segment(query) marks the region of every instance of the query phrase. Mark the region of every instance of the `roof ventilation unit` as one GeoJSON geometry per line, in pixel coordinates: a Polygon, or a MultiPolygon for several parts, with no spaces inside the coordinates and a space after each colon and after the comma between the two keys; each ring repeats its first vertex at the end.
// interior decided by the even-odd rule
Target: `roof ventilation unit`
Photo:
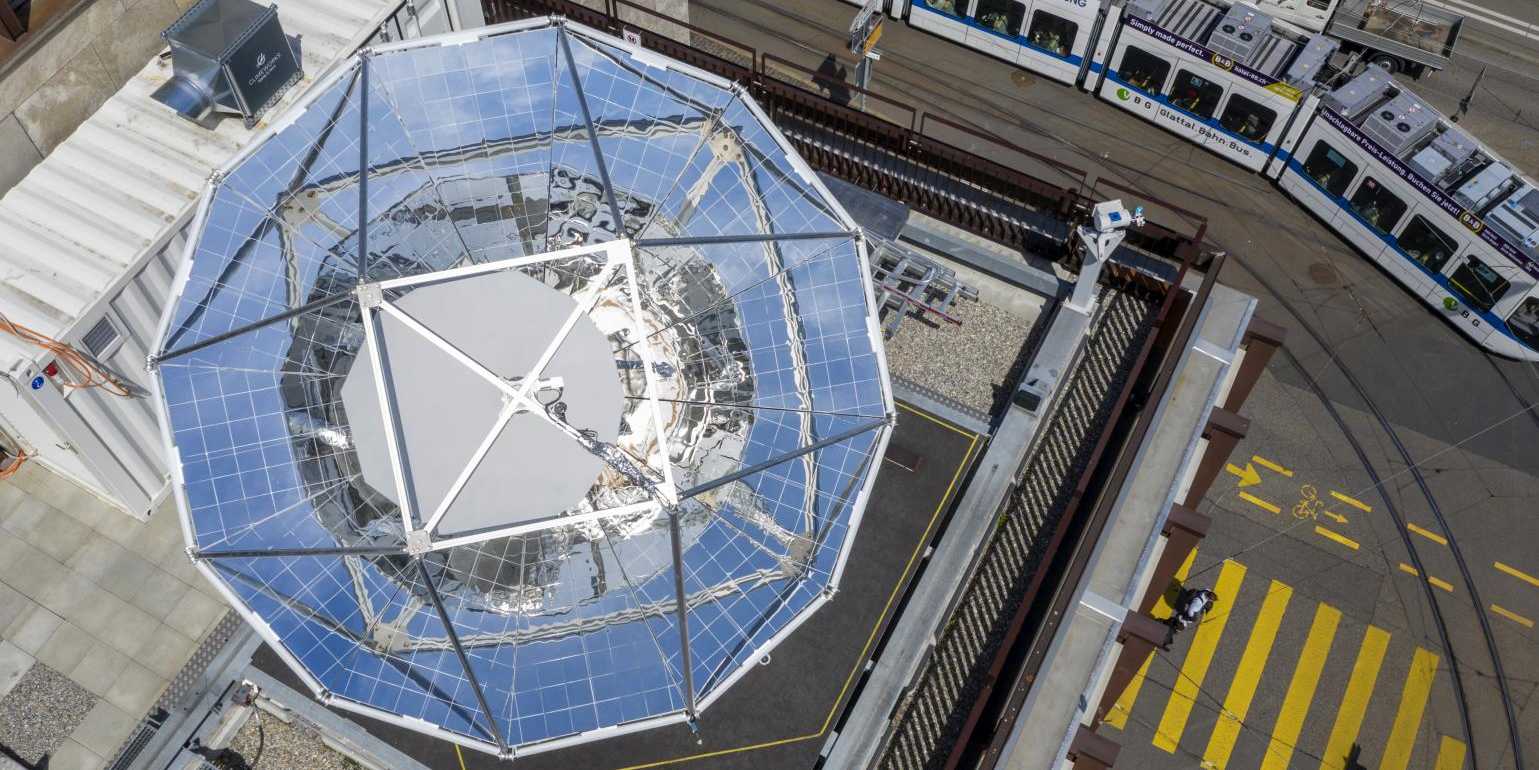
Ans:
{"type": "Polygon", "coordinates": [[[1539,190],[1534,184],[1525,182],[1509,197],[1487,215],[1487,221],[1500,232],[1522,247],[1530,256],[1539,252],[1539,190]]]}
{"type": "Polygon", "coordinates": [[[1397,157],[1426,137],[1436,128],[1438,117],[1437,112],[1410,92],[1404,92],[1378,108],[1374,108],[1362,125],[1364,133],[1397,157]]]}
{"type": "Polygon", "coordinates": [[[293,43],[283,32],[275,5],[264,7],[250,0],[200,0],[161,34],[171,48],[173,76],[151,95],[190,121],[201,122],[215,110],[242,116],[248,129],[263,115],[303,74],[293,43]]]}
{"type": "Polygon", "coordinates": [[[1355,77],[1345,85],[1333,91],[1324,98],[1324,105],[1346,118],[1353,121],[1384,97],[1392,85],[1391,76],[1380,67],[1367,67],[1362,73],[1355,77]]]}
{"type": "Polygon", "coordinates": [[[1470,210],[1479,212],[1491,205],[1509,190],[1514,176],[1512,170],[1500,162],[1489,165],[1459,187],[1454,196],[1456,201],[1470,210]]]}
{"type": "Polygon", "coordinates": [[[1130,0],[1126,7],[1126,15],[1136,17],[1148,22],[1157,24],[1161,16],[1171,0],[1130,0]]]}
{"type": "Polygon", "coordinates": [[[1468,171],[1478,147],[1472,138],[1458,128],[1449,128],[1431,141],[1428,145],[1411,157],[1409,162],[1412,168],[1428,180],[1436,182],[1457,177],[1468,171]]]}
{"type": "Polygon", "coordinates": [[[1263,42],[1269,37],[1271,18],[1253,6],[1238,2],[1230,8],[1210,35],[1208,48],[1237,62],[1247,62],[1263,42]]]}
{"type": "Polygon", "coordinates": [[[1289,84],[1302,89],[1307,89],[1317,81],[1331,58],[1341,44],[1336,40],[1323,34],[1314,34],[1302,48],[1287,69],[1283,80],[1289,84]]]}

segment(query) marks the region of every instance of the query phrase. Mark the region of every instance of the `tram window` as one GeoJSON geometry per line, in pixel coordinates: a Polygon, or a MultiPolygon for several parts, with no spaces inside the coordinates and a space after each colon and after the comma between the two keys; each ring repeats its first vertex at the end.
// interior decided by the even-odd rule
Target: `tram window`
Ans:
{"type": "Polygon", "coordinates": [[[1223,86],[1184,70],[1179,70],[1170,92],[1171,102],[1180,108],[1206,118],[1210,118],[1223,94],[1223,86]]]}
{"type": "Polygon", "coordinates": [[[1407,254],[1431,271],[1439,272],[1458,248],[1457,243],[1418,214],[1414,215],[1398,237],[1398,243],[1407,254]]]}
{"type": "Polygon", "coordinates": [[[1276,112],[1240,94],[1232,94],[1219,121],[1224,128],[1252,141],[1260,141],[1264,139],[1275,122],[1276,112]]]}
{"type": "Polygon", "coordinates": [[[1172,66],[1166,61],[1137,47],[1129,46],[1125,51],[1117,74],[1122,81],[1133,87],[1146,92],[1155,93],[1161,90],[1172,66]]]}
{"type": "Polygon", "coordinates": [[[933,10],[950,15],[957,16],[961,15],[956,6],[956,0],[927,0],[926,4],[933,10]]]}
{"type": "Polygon", "coordinates": [[[1482,310],[1490,310],[1508,289],[1511,284],[1489,266],[1471,255],[1454,272],[1450,277],[1450,283],[1469,304],[1482,310]]]}
{"type": "Polygon", "coordinates": [[[1019,33],[1025,14],[1025,6],[1017,0],[979,0],[973,16],[978,23],[997,32],[1008,35],[1015,35],[1019,33]]]}
{"type": "Polygon", "coordinates": [[[1028,38],[1031,44],[1063,56],[1069,56],[1077,33],[1077,24],[1050,13],[1040,10],[1033,12],[1028,38]]]}
{"type": "Polygon", "coordinates": [[[1507,320],[1508,327],[1519,339],[1531,348],[1539,349],[1539,298],[1530,297],[1525,299],[1507,320]]]}
{"type": "Polygon", "coordinates": [[[1313,150],[1304,165],[1305,173],[1332,194],[1338,196],[1343,195],[1357,173],[1357,166],[1322,140],[1317,142],[1313,150]]]}
{"type": "Polygon", "coordinates": [[[1371,226],[1381,232],[1388,232],[1400,219],[1406,208],[1405,203],[1372,177],[1365,178],[1351,198],[1350,203],[1359,216],[1371,226]]]}

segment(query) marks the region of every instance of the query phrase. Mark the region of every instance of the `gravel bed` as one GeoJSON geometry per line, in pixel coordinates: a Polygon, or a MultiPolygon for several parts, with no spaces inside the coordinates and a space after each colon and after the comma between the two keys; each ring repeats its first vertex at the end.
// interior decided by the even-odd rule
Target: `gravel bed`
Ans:
{"type": "Polygon", "coordinates": [[[1013,372],[1032,327],[1032,321],[984,302],[959,301],[953,306],[952,315],[962,321],[960,327],[943,321],[936,325],[912,316],[904,319],[895,336],[886,343],[889,366],[893,375],[923,386],[982,414],[990,414],[1005,383],[1013,378],[1013,372]]]}
{"type": "Polygon", "coordinates": [[[313,770],[361,770],[361,765],[325,745],[315,731],[299,723],[288,724],[265,712],[255,712],[246,722],[230,746],[248,761],[260,768],[273,768],[313,770]]]}
{"type": "Polygon", "coordinates": [[[28,764],[37,764],[60,745],[84,719],[97,702],[97,697],[43,663],[35,663],[23,676],[12,690],[0,702],[0,743],[28,764]]]}

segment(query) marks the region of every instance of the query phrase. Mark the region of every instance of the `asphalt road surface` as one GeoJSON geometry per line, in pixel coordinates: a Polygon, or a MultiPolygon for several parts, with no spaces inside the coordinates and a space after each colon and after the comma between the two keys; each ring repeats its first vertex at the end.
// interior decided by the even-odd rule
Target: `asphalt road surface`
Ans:
{"type": "MultiPolygon", "coordinates": [[[[1529,762],[1539,762],[1539,707],[1530,707],[1539,665],[1534,624],[1539,618],[1539,523],[1532,514],[1539,491],[1539,369],[1484,354],[1269,184],[1161,130],[1050,81],[898,24],[887,25],[872,90],[963,123],[1207,216],[1209,241],[1231,254],[1221,280],[1261,298],[1261,315],[1286,327],[1290,335],[1244,411],[1254,424],[1236,454],[1236,468],[1204,504],[1216,523],[1190,569],[1189,584],[1219,590],[1220,610],[1153,659],[1137,693],[1102,731],[1124,744],[1121,766],[1151,768],[1515,767],[1508,706],[1529,762]]],[[[1486,11],[1517,19],[1516,31],[1472,20],[1452,69],[1416,81],[1412,88],[1447,112],[1472,93],[1464,126],[1530,174],[1539,169],[1539,38],[1524,36],[1539,14],[1532,0],[1479,0],[1486,11]]],[[[852,6],[833,0],[691,0],[692,23],[812,68],[828,53],[843,53],[852,6]]]]}

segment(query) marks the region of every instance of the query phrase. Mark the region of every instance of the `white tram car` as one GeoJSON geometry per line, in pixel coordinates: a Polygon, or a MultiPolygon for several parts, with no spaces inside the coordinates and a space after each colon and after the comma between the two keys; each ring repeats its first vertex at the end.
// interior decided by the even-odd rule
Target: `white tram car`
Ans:
{"type": "Polygon", "coordinates": [[[1203,0],[1134,0],[1109,10],[1084,86],[1102,99],[1146,119],[1252,171],[1260,171],[1276,151],[1279,142],[1307,104],[1306,96],[1318,84],[1339,44],[1321,33],[1308,36],[1293,32],[1250,5],[1238,2],[1226,8],[1203,0]]]}
{"type": "Polygon", "coordinates": [[[1326,94],[1265,170],[1286,193],[1383,268],[1482,347],[1516,359],[1539,360],[1539,186],[1379,69],[1371,66],[1348,83],[1326,94]]]}

